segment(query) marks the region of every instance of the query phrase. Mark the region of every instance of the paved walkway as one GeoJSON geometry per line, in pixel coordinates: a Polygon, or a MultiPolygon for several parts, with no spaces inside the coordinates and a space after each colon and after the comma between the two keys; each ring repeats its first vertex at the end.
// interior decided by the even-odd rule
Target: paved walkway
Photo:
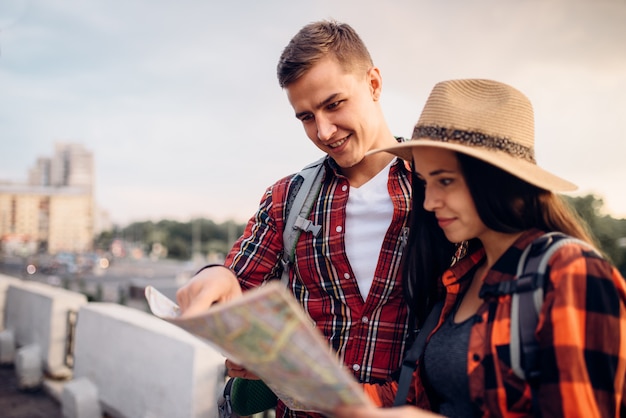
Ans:
{"type": "Polygon", "coordinates": [[[43,389],[35,391],[19,391],[17,381],[13,365],[7,366],[0,366],[0,416],[4,418],[62,418],[61,407],[57,401],[46,393],[43,389]]]}

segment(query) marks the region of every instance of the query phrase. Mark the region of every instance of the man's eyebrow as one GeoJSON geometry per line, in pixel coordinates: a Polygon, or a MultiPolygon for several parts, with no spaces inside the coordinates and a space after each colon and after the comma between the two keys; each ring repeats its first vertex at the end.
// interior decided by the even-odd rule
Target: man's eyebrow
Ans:
{"type": "MultiPolygon", "coordinates": [[[[327,98],[316,105],[314,107],[315,110],[322,108],[326,106],[336,100],[337,96],[339,96],[339,93],[334,93],[327,97],[327,98]]],[[[301,117],[310,113],[310,111],[302,111],[304,112],[299,112],[295,114],[296,118],[300,119],[301,117]]]]}

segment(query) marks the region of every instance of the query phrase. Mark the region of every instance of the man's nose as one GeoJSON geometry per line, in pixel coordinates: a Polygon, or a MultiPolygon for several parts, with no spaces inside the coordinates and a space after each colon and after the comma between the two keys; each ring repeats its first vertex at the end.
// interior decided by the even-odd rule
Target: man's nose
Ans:
{"type": "Polygon", "coordinates": [[[319,140],[324,142],[330,140],[333,136],[337,130],[336,126],[329,118],[321,116],[316,118],[317,128],[317,135],[319,140]]]}

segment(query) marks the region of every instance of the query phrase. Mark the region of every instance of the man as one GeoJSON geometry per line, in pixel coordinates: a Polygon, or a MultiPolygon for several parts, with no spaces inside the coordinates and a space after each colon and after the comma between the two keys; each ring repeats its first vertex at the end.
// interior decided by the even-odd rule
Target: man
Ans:
{"type": "MultiPolygon", "coordinates": [[[[379,101],[382,88],[382,79],[361,39],[349,25],[330,21],[320,21],[304,26],[283,50],[277,69],[279,82],[310,140],[328,155],[324,162],[326,169],[320,193],[313,207],[309,219],[322,227],[321,235],[301,234],[295,252],[295,262],[290,275],[289,288],[317,325],[333,349],[360,383],[381,383],[400,366],[407,332],[407,315],[400,282],[400,265],[410,206],[410,171],[403,162],[384,152],[366,156],[367,151],[392,145],[397,142],[386,123],[379,101]]],[[[281,277],[286,200],[295,180],[291,174],[268,188],[257,211],[227,257],[224,266],[211,266],[202,270],[176,294],[185,317],[202,312],[212,304],[239,296],[241,292],[281,277]]],[[[312,416],[301,412],[288,411],[279,401],[276,416],[312,416]]],[[[230,376],[251,377],[246,371],[227,361],[230,376]]]]}

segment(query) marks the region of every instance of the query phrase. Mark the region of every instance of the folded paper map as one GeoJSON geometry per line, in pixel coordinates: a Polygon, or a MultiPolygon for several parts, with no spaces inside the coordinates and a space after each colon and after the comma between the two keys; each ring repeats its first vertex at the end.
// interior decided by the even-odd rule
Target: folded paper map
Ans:
{"type": "Polygon", "coordinates": [[[150,285],[145,290],[147,300],[153,314],[205,340],[233,361],[244,366],[261,378],[290,409],[310,411],[329,411],[340,404],[365,405],[371,403],[352,375],[345,370],[322,335],[302,308],[284,286],[278,282],[271,282],[263,286],[245,292],[242,297],[212,307],[204,314],[188,318],[180,318],[180,311],[177,305],[150,285]]]}

